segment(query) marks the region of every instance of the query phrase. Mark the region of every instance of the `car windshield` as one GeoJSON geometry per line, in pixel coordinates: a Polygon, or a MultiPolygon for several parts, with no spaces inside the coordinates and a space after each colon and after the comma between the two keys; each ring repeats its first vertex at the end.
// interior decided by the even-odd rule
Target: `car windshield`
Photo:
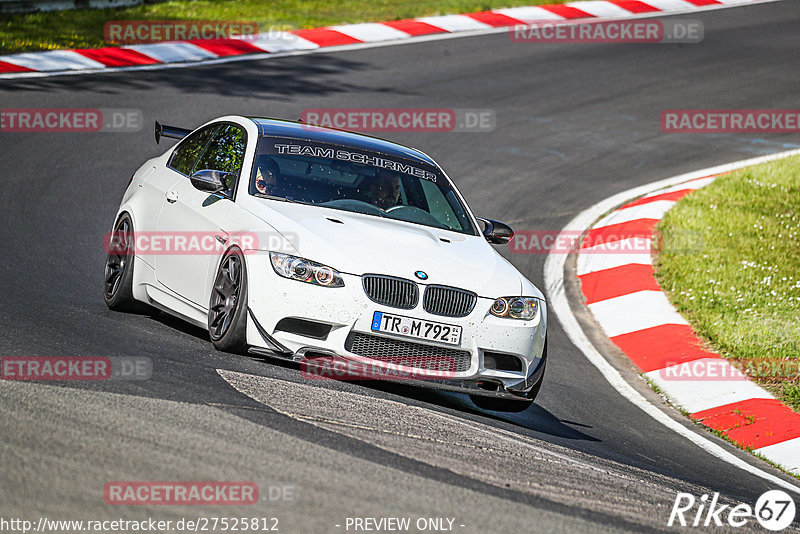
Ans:
{"type": "Polygon", "coordinates": [[[476,236],[473,224],[448,179],[434,166],[352,148],[293,139],[262,137],[258,143],[250,184],[250,194],[257,197],[289,201],[399,220],[476,236]]]}

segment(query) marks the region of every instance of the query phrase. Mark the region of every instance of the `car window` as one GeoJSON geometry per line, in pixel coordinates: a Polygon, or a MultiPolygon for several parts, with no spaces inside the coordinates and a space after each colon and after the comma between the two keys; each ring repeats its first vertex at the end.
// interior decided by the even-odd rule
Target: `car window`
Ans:
{"type": "Polygon", "coordinates": [[[246,135],[243,129],[237,125],[228,124],[219,129],[194,166],[193,173],[202,170],[216,170],[232,173],[224,179],[225,187],[224,193],[230,196],[233,190],[242,167],[246,143],[246,135]]]}
{"type": "Polygon", "coordinates": [[[263,136],[258,141],[249,190],[251,195],[273,200],[277,197],[291,201],[397,220],[473,235],[477,234],[466,209],[459,199],[451,183],[437,167],[425,163],[349,147],[294,139],[263,136]]]}
{"type": "Polygon", "coordinates": [[[461,221],[456,215],[453,206],[458,202],[451,190],[446,192],[439,188],[435,183],[423,180],[419,182],[424,194],[427,204],[427,208],[430,214],[449,228],[454,229],[461,229],[463,225],[463,218],[461,221]]]}
{"type": "Polygon", "coordinates": [[[218,124],[212,124],[192,134],[183,140],[178,146],[174,152],[167,166],[185,175],[190,175],[195,163],[213,135],[220,125],[218,124]]]}

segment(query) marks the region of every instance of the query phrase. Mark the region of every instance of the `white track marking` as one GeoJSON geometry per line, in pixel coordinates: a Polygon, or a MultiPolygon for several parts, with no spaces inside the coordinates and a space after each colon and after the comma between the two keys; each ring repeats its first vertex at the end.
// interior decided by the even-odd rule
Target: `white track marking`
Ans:
{"type": "Polygon", "coordinates": [[[400,39],[407,39],[410,34],[380,23],[362,23],[360,24],[354,24],[331,26],[330,29],[335,30],[363,42],[375,42],[400,39]]]}
{"type": "Polygon", "coordinates": [[[742,378],[726,380],[693,380],[685,377],[693,373],[691,369],[699,369],[700,373],[713,373],[730,377],[738,374],[735,368],[722,358],[704,358],[645,373],[657,386],[667,393],[670,399],[690,413],[695,413],[733,403],[756,398],[774,398],[764,390],[749,380],[742,378]]]}
{"type": "Polygon", "coordinates": [[[548,21],[559,21],[566,20],[565,18],[552,12],[539,7],[523,6],[525,7],[520,7],[497,9],[492,11],[521,21],[526,23],[548,21]]]}
{"type": "Polygon", "coordinates": [[[643,198],[647,198],[671,192],[689,190],[696,190],[706,186],[713,182],[717,178],[713,177],[707,177],[699,179],[693,180],[686,183],[677,185],[645,195],[643,198]]]}
{"type": "Polygon", "coordinates": [[[217,58],[216,54],[190,43],[182,42],[177,42],[173,43],[164,43],[141,45],[136,45],[125,47],[136,51],[164,63],[184,61],[182,62],[196,61],[217,58]]]}
{"type": "Polygon", "coordinates": [[[319,48],[317,44],[290,33],[286,32],[280,32],[276,33],[262,33],[241,39],[252,45],[266,51],[275,53],[291,51],[312,50],[319,48]]]}
{"type": "Polygon", "coordinates": [[[663,11],[671,11],[691,9],[695,5],[685,0],[641,0],[646,4],[663,11]]]}
{"type": "Polygon", "coordinates": [[[63,50],[56,51],[16,54],[5,56],[0,56],[1,61],[36,70],[43,71],[80,70],[91,69],[105,69],[105,65],[73,51],[63,50]]]}
{"type": "Polygon", "coordinates": [[[669,324],[688,324],[684,318],[672,307],[664,294],[660,291],[645,290],[603,300],[588,305],[588,307],[609,337],[625,334],[648,328],[669,324]]]}
{"type": "Polygon", "coordinates": [[[783,466],[788,470],[800,475],[800,438],[795,438],[787,441],[753,450],[754,452],[762,455],[783,466]]]}
{"type": "Polygon", "coordinates": [[[564,5],[571,7],[601,18],[607,18],[630,17],[632,13],[629,11],[609,2],[598,0],[583,0],[575,2],[569,2],[564,5]]]}
{"type": "MultiPolygon", "coordinates": [[[[547,257],[544,268],[545,286],[550,306],[571,342],[578,348],[620,394],[657,421],[692,442],[705,451],[743,470],[800,495],[800,487],[795,485],[744,461],[716,443],[688,428],[651,403],[640,393],[630,385],[589,340],[572,312],[564,287],[564,273],[567,255],[552,251],[547,257]]],[[[606,212],[630,199],[690,180],[724,172],[729,172],[743,167],[800,154],[800,149],[776,154],[730,163],[685,174],[630,189],[612,196],[581,212],[566,225],[563,232],[586,231],[591,224],[606,212]]]]}
{"type": "Polygon", "coordinates": [[[577,275],[581,276],[586,274],[631,264],[652,265],[651,252],[651,238],[634,237],[581,249],[577,259],[577,275]],[[623,250],[632,251],[624,253],[619,252],[623,250]]]}
{"type": "Polygon", "coordinates": [[[669,200],[660,200],[638,205],[628,208],[617,210],[611,213],[596,223],[592,228],[595,229],[640,219],[661,219],[663,215],[677,202],[669,200]]]}
{"type": "Polygon", "coordinates": [[[494,29],[489,25],[478,21],[465,15],[446,15],[442,16],[424,17],[414,19],[420,22],[423,22],[450,32],[456,32],[476,30],[494,29]]]}

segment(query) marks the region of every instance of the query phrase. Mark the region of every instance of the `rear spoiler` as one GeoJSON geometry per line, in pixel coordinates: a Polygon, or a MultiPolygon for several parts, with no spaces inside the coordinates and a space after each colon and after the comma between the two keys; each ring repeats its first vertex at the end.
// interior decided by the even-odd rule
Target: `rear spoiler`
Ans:
{"type": "Polygon", "coordinates": [[[157,144],[159,143],[162,136],[169,138],[181,139],[187,136],[193,130],[178,127],[160,124],[158,121],[155,121],[155,139],[157,144]]]}

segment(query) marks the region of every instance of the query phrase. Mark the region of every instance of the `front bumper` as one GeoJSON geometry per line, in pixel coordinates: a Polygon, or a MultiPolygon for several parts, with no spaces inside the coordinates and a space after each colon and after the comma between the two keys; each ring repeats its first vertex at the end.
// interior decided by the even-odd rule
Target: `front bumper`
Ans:
{"type": "MultiPolygon", "coordinates": [[[[339,288],[325,288],[280,277],[272,270],[267,253],[254,252],[247,255],[248,291],[248,316],[247,341],[253,352],[274,355],[300,361],[311,356],[327,356],[361,362],[368,360],[379,366],[385,363],[351,351],[353,335],[372,336],[374,341],[393,340],[417,345],[421,353],[450,354],[452,350],[463,351],[464,362],[458,370],[444,375],[426,375],[424,379],[403,379],[405,383],[445,390],[497,397],[520,399],[540,381],[544,368],[547,310],[543,301],[535,318],[527,321],[499,318],[488,313],[494,298],[479,298],[472,312],[467,317],[455,318],[431,314],[423,310],[421,302],[413,309],[398,309],[375,303],[365,295],[360,276],[342,274],[346,286],[339,288]],[[460,326],[462,330],[461,340],[458,346],[371,331],[373,315],[375,310],[423,320],[460,326]],[[326,326],[327,334],[323,336],[287,331],[277,327],[288,319],[298,319],[326,326]],[[513,366],[497,366],[498,359],[515,362],[513,366]]],[[[416,369],[399,366],[400,370],[413,374],[416,369]]],[[[425,284],[419,284],[421,292],[425,284]]]]}

